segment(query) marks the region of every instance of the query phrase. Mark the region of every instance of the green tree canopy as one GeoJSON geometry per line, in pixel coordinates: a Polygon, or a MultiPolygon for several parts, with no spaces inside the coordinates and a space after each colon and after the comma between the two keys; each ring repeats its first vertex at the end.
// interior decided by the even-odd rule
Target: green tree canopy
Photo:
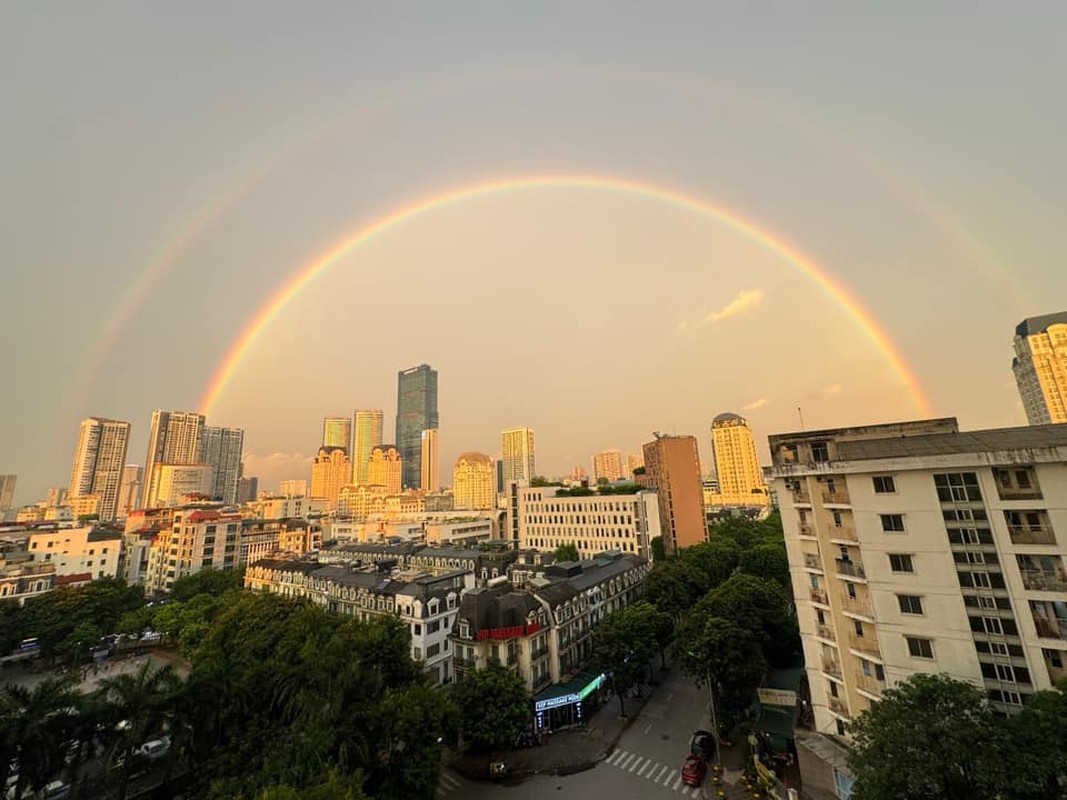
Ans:
{"type": "Polygon", "coordinates": [[[1037,692],[1029,700],[1023,710],[1005,721],[1005,738],[1010,746],[1005,758],[1009,765],[1006,778],[1007,783],[1005,795],[1013,800],[1043,800],[1064,795],[1067,784],[1067,695],[1062,689],[1037,692]]]}
{"type": "Polygon", "coordinates": [[[558,546],[554,553],[557,561],[579,561],[579,554],[576,544],[572,543],[566,543],[558,546]]]}
{"type": "Polygon", "coordinates": [[[783,588],[777,582],[749,575],[739,574],[733,576],[698,602],[693,613],[700,613],[708,617],[718,617],[732,622],[739,627],[749,631],[761,645],[767,661],[773,666],[786,665],[800,648],[797,624],[788,596],[783,588]]]}
{"type": "Polygon", "coordinates": [[[704,575],[705,579],[701,586],[702,594],[715,588],[725,582],[733,573],[739,564],[740,550],[731,538],[704,542],[681,549],[679,556],[681,560],[692,565],[704,575]]]}
{"type": "Polygon", "coordinates": [[[498,663],[492,661],[486,668],[470,672],[454,685],[453,697],[459,711],[460,729],[464,737],[475,749],[486,750],[510,747],[518,735],[531,727],[532,700],[521,677],[498,663]]]}
{"type": "Polygon", "coordinates": [[[741,553],[739,562],[739,566],[742,573],[774,581],[789,593],[791,582],[787,553],[784,544],[767,542],[756,546],[741,553]]]}
{"type": "Polygon", "coordinates": [[[607,675],[619,700],[621,714],[625,716],[625,693],[641,681],[648,669],[649,661],[657,649],[657,610],[648,602],[631,605],[613,612],[604,618],[593,631],[593,665],[607,675]]]}
{"type": "Polygon", "coordinates": [[[679,558],[671,558],[656,564],[646,577],[644,597],[658,608],[676,618],[693,606],[706,590],[707,575],[691,564],[679,558]]]}

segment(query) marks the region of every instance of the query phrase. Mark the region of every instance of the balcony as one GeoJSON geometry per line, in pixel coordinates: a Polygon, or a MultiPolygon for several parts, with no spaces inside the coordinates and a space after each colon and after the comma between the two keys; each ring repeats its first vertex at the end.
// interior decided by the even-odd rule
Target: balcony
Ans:
{"type": "Polygon", "coordinates": [[[1032,545],[1056,545],[1055,535],[1050,527],[1043,525],[1008,525],[1010,538],[1013,544],[1032,545]]]}
{"type": "Polygon", "coordinates": [[[831,641],[836,641],[835,631],[830,626],[824,625],[817,625],[816,630],[816,635],[821,638],[831,641]]]}
{"type": "Polygon", "coordinates": [[[822,662],[822,671],[826,674],[833,676],[839,679],[842,679],[842,672],[840,666],[836,661],[824,658],[822,662]]]}
{"type": "Polygon", "coordinates": [[[531,652],[531,659],[534,660],[538,659],[548,654],[550,648],[546,645],[545,645],[535,649],[531,652]]]}
{"type": "Polygon", "coordinates": [[[1050,591],[1063,592],[1067,591],[1067,577],[1062,570],[1056,571],[1051,571],[1036,569],[1025,569],[1021,570],[1024,587],[1028,590],[1041,591],[1050,591]]]}
{"type": "Polygon", "coordinates": [[[810,597],[811,601],[825,606],[829,606],[829,602],[828,595],[825,591],[814,588],[810,590],[810,597]]]}
{"type": "Polygon", "coordinates": [[[880,650],[877,642],[874,638],[854,636],[854,634],[849,636],[849,648],[874,656],[877,658],[881,658],[880,650]]]}
{"type": "Polygon", "coordinates": [[[815,537],[816,535],[814,530],[810,524],[801,522],[798,526],[798,533],[800,536],[815,537]]]}
{"type": "Polygon", "coordinates": [[[796,489],[792,493],[794,504],[811,505],[811,498],[810,493],[802,489],[796,489]]]}
{"type": "Polygon", "coordinates": [[[866,580],[865,572],[862,564],[850,560],[840,559],[835,559],[836,571],[838,575],[862,580],[866,580]]]}
{"type": "Polygon", "coordinates": [[[843,700],[839,698],[830,696],[829,701],[829,707],[831,711],[839,716],[847,719],[851,719],[847,706],[843,700]]]}
{"type": "Polygon", "coordinates": [[[1049,618],[1035,615],[1034,620],[1038,636],[1042,638],[1047,638],[1063,640],[1067,640],[1067,619],[1053,618],[1049,618]]]}
{"type": "Polygon", "coordinates": [[[822,500],[825,505],[846,505],[850,504],[850,498],[847,492],[841,491],[824,491],[822,494],[822,500]]]}
{"type": "Polygon", "coordinates": [[[805,553],[803,554],[805,567],[822,571],[823,569],[821,558],[818,554],[805,553]]]}
{"type": "Polygon", "coordinates": [[[858,689],[872,696],[880,697],[885,688],[885,680],[879,680],[874,674],[867,675],[861,670],[856,671],[856,683],[858,689]]]}
{"type": "Polygon", "coordinates": [[[848,525],[842,525],[838,526],[829,526],[829,535],[832,541],[844,541],[852,543],[858,543],[858,538],[854,528],[848,525]]]}
{"type": "Polygon", "coordinates": [[[461,669],[474,669],[476,663],[474,657],[462,657],[453,655],[453,662],[454,668],[461,669]]]}
{"type": "Polygon", "coordinates": [[[858,615],[870,618],[873,616],[871,606],[869,599],[860,597],[852,598],[845,596],[842,601],[842,609],[844,612],[858,615]]]}

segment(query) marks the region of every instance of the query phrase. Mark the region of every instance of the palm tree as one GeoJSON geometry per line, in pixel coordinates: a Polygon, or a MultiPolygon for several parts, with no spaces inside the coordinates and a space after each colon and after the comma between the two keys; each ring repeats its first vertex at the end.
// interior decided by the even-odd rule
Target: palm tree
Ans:
{"type": "Polygon", "coordinates": [[[77,714],[76,708],[80,695],[69,678],[49,677],[32,688],[10,684],[0,690],[0,738],[3,762],[0,766],[0,775],[6,784],[12,761],[17,758],[19,772],[14,796],[19,799],[27,788],[38,789],[63,768],[63,745],[70,740],[77,714]]]}
{"type": "Polygon", "coordinates": [[[82,790],[83,778],[82,772],[87,762],[95,758],[97,754],[95,746],[100,736],[99,728],[111,717],[109,705],[98,694],[79,695],[77,705],[77,715],[72,719],[70,760],[68,764],[72,800],[78,800],[82,790]]]}
{"type": "Polygon", "coordinates": [[[116,724],[115,738],[111,750],[113,759],[121,758],[119,786],[119,799],[124,800],[127,795],[133,751],[152,736],[161,733],[167,720],[172,714],[183,684],[170,665],[155,669],[147,659],[139,671],[109,677],[100,682],[97,693],[100,698],[111,705],[111,712],[116,723],[123,722],[121,728],[116,724]]]}

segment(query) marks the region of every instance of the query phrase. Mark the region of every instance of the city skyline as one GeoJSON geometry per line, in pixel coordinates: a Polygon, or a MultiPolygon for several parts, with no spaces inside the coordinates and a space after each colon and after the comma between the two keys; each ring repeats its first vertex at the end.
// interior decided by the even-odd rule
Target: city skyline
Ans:
{"type": "Polygon", "coordinates": [[[464,450],[496,453],[496,434],[516,420],[539,431],[539,471],[560,474],[606,448],[636,449],[652,429],[699,434],[720,409],[748,417],[764,462],[768,434],[796,427],[799,406],[809,427],[954,414],[968,429],[1022,424],[1025,417],[1010,370],[1012,328],[1022,319],[1055,312],[1066,292],[1057,218],[1065,166],[1058,153],[1067,113],[1053,102],[1067,59],[1048,32],[1059,29],[1058,10],[978,7],[964,18],[945,8],[917,18],[904,8],[725,9],[682,2],[673,10],[629,9],[604,27],[602,9],[573,9],[564,22],[544,11],[456,6],[413,14],[381,8],[370,24],[352,8],[256,15],[230,7],[203,26],[195,10],[66,8],[62,25],[36,6],[7,9],[0,40],[13,68],[0,72],[14,121],[0,136],[7,177],[0,254],[12,268],[10,293],[39,301],[14,304],[1,323],[11,347],[8,380],[36,391],[15,393],[0,429],[21,505],[66,481],[74,429],[90,415],[130,420],[133,453],[148,445],[144,420],[153,408],[182,408],[208,414],[214,424],[245,429],[246,475],[273,480],[307,475],[322,418],[358,406],[394,410],[390,373],[407,364],[430,363],[444,375],[442,465],[464,450]],[[354,333],[340,299],[359,298],[359,368],[342,370],[342,346],[354,333]],[[183,308],[180,337],[163,328],[162,308],[183,308]],[[91,54],[78,30],[99,30],[91,54]],[[202,313],[204,293],[226,313],[202,313]],[[39,325],[44,302],[58,323],[39,325]],[[129,70],[130,47],[143,68],[129,70]],[[187,69],[193,51],[203,69],[187,69]]]}

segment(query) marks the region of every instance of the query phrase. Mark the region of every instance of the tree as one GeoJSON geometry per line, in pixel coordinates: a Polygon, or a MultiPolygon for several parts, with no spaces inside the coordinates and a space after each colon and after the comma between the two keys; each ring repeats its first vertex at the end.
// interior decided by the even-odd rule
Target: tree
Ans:
{"type": "Polygon", "coordinates": [[[428,797],[433,796],[439,772],[442,742],[452,739],[458,720],[458,712],[449,698],[424,681],[417,684],[387,690],[382,699],[379,719],[383,725],[378,737],[383,751],[383,768],[366,787],[374,797],[428,797]]]}
{"type": "Polygon", "coordinates": [[[1005,795],[1015,800],[1040,800],[1062,796],[1067,779],[1067,697],[1062,683],[1060,690],[1035,692],[1020,713],[1006,720],[1006,741],[1009,748],[1003,759],[1011,767],[1007,770],[1005,795]]]}
{"type": "Polygon", "coordinates": [[[761,544],[741,553],[739,562],[739,566],[742,573],[775,581],[788,592],[791,587],[791,581],[787,554],[783,544],[766,543],[761,544]]]}
{"type": "Polygon", "coordinates": [[[684,619],[679,629],[675,651],[684,672],[709,686],[714,696],[718,735],[728,735],[741,720],[751,705],[764,670],[764,661],[759,643],[752,633],[727,620],[705,616],[697,610],[684,619]]]}
{"type": "Polygon", "coordinates": [[[729,579],[738,566],[740,551],[736,544],[730,539],[725,539],[698,543],[680,550],[680,558],[694,567],[706,578],[701,587],[703,593],[715,588],[729,579]]]}
{"type": "Polygon", "coordinates": [[[566,543],[558,546],[555,551],[555,557],[557,561],[579,561],[579,555],[576,544],[572,543],[566,543]]]}
{"type": "Polygon", "coordinates": [[[878,800],[891,797],[897,800],[926,800],[931,797],[950,800],[991,800],[998,796],[998,788],[1003,782],[1003,736],[996,717],[980,689],[969,683],[941,675],[917,674],[883,693],[881,700],[862,713],[850,726],[854,747],[849,755],[849,766],[855,777],[853,796],[856,800],[878,800]]]}
{"type": "Polygon", "coordinates": [[[455,702],[459,710],[460,730],[465,739],[471,743],[475,749],[484,750],[498,749],[511,746],[517,736],[531,725],[531,698],[521,677],[498,663],[492,661],[486,668],[470,672],[455,684],[453,694],[455,702]]]}
{"type": "Polygon", "coordinates": [[[639,603],[616,611],[605,617],[593,631],[593,663],[595,668],[605,673],[619,699],[621,716],[625,717],[625,694],[642,680],[656,647],[654,609],[649,603],[639,603]]]}
{"type": "Polygon", "coordinates": [[[773,666],[786,665],[799,649],[799,636],[796,618],[785,590],[777,582],[749,575],[739,574],[732,577],[697,603],[694,610],[708,617],[719,617],[730,621],[753,634],[761,646],[768,662],[773,666]]]}
{"type": "Polygon", "coordinates": [[[655,563],[663,562],[667,558],[664,544],[662,536],[656,536],[650,542],[650,547],[652,555],[652,561],[655,563]]]}
{"type": "Polygon", "coordinates": [[[11,684],[4,687],[0,696],[0,742],[3,746],[0,776],[6,785],[12,761],[17,760],[20,772],[13,797],[21,797],[27,789],[39,790],[63,768],[63,744],[70,739],[78,695],[70,679],[48,677],[32,688],[11,684]]]}

